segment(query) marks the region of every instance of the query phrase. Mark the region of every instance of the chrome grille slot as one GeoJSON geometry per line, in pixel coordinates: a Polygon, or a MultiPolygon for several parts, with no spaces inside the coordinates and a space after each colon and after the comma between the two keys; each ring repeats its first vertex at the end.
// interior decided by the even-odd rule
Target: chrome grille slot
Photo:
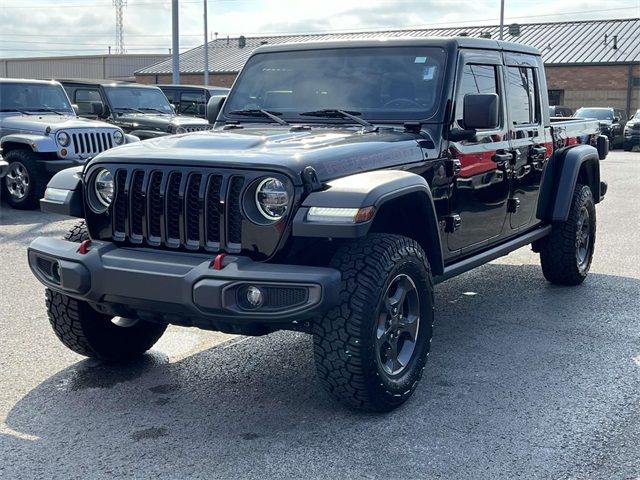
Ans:
{"type": "Polygon", "coordinates": [[[111,132],[103,131],[93,129],[90,131],[73,130],[70,132],[73,149],[76,155],[81,155],[94,156],[102,152],[111,148],[115,145],[113,141],[111,132]]]}

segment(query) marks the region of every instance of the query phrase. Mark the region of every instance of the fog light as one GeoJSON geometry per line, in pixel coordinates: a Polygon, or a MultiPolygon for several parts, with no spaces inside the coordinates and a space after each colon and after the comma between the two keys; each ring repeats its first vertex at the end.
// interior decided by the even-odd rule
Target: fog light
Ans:
{"type": "Polygon", "coordinates": [[[248,286],[246,293],[246,297],[247,301],[251,306],[256,308],[263,304],[264,298],[263,293],[258,287],[252,286],[248,286]]]}

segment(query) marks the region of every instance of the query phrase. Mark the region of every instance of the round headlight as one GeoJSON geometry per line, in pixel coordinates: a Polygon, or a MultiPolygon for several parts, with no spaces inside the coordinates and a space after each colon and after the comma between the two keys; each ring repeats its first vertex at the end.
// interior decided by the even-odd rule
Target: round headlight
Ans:
{"type": "Polygon", "coordinates": [[[176,134],[182,134],[187,133],[187,131],[185,127],[180,126],[176,128],[176,134]]]}
{"type": "Polygon", "coordinates": [[[269,220],[280,220],[286,213],[289,201],[289,195],[283,182],[275,178],[266,178],[260,182],[256,190],[256,204],[259,211],[263,216],[269,220]]]}
{"type": "Polygon", "coordinates": [[[67,147],[70,143],[70,137],[67,133],[63,131],[64,132],[59,132],[57,136],[57,140],[60,145],[64,147],[67,147]]]}
{"type": "Polygon", "coordinates": [[[124,136],[122,132],[120,131],[115,131],[113,135],[113,138],[114,142],[118,145],[122,144],[124,140],[124,136]]]}
{"type": "Polygon", "coordinates": [[[106,207],[109,207],[113,199],[114,189],[114,182],[112,173],[105,169],[101,169],[95,176],[94,185],[94,189],[96,196],[100,203],[106,207]]]}

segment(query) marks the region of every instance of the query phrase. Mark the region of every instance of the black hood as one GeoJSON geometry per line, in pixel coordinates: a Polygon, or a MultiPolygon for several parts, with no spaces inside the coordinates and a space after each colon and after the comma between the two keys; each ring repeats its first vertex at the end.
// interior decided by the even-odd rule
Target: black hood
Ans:
{"type": "Polygon", "coordinates": [[[425,137],[398,129],[382,128],[376,132],[365,132],[359,128],[326,128],[322,127],[299,131],[292,131],[286,127],[248,128],[233,130],[221,130],[163,137],[120,147],[97,156],[91,163],[128,163],[158,165],[191,165],[195,167],[214,167],[278,171],[288,175],[298,184],[300,180],[300,172],[307,166],[314,167],[321,182],[360,172],[409,164],[422,161],[427,157],[434,158],[437,154],[437,146],[424,141],[422,148],[417,142],[425,137]]]}
{"type": "Polygon", "coordinates": [[[115,115],[115,120],[116,124],[120,125],[129,130],[149,130],[167,132],[173,132],[179,126],[197,126],[208,125],[207,121],[201,118],[158,113],[144,113],[126,112],[121,114],[119,113],[115,115]]]}

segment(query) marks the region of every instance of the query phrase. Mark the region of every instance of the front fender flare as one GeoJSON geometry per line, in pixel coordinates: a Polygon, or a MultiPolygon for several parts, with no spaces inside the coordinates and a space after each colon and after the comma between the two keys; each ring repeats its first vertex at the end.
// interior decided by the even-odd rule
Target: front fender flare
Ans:
{"type": "Polygon", "coordinates": [[[84,167],[80,166],[66,169],[59,172],[53,176],[47,185],[44,198],[40,199],[40,206],[42,211],[80,218],[84,218],[83,188],[82,173],[84,167]]]}
{"type": "Polygon", "coordinates": [[[436,212],[429,185],[423,177],[409,172],[397,170],[382,170],[356,174],[329,182],[325,190],[313,192],[306,198],[297,212],[293,221],[292,233],[294,237],[347,238],[358,238],[367,235],[375,221],[378,213],[385,204],[406,196],[418,194],[417,198],[421,199],[419,207],[414,212],[416,222],[423,223],[431,250],[427,252],[434,275],[443,271],[443,256],[436,212]],[[375,215],[369,221],[357,224],[349,223],[327,223],[307,221],[307,214],[310,207],[358,208],[375,207],[375,215]]]}
{"type": "Polygon", "coordinates": [[[5,150],[5,144],[14,143],[26,145],[35,152],[39,152],[48,153],[53,152],[57,153],[58,147],[53,137],[51,136],[28,134],[9,134],[11,135],[4,136],[0,142],[0,146],[6,155],[6,153],[11,150],[5,150]]]}

